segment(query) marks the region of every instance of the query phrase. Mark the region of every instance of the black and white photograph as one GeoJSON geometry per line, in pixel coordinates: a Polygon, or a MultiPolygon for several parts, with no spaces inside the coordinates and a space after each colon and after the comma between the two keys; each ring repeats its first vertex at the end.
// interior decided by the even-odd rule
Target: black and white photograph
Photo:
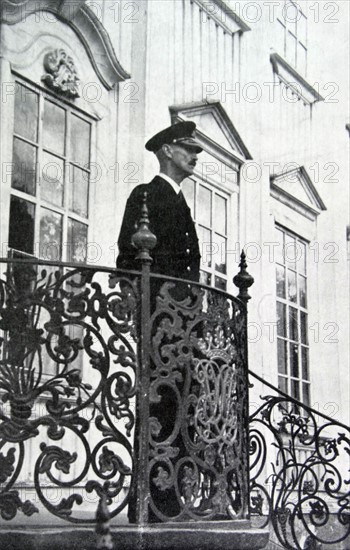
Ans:
{"type": "Polygon", "coordinates": [[[350,195],[349,190],[350,130],[350,1],[338,0],[0,0],[0,202],[0,550],[350,550],[350,195]]]}

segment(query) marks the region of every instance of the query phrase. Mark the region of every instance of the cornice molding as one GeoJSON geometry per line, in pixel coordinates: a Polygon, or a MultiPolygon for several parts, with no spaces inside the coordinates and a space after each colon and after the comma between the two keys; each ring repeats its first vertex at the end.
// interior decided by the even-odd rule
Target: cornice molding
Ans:
{"type": "Polygon", "coordinates": [[[282,173],[274,175],[270,177],[270,195],[280,202],[288,206],[293,210],[303,215],[310,220],[314,221],[321,212],[326,210],[326,206],[322,200],[305,168],[302,165],[301,167],[282,173]],[[291,178],[298,182],[301,188],[309,200],[309,203],[304,202],[303,200],[288,192],[285,188],[291,178]]]}
{"type": "Polygon", "coordinates": [[[251,30],[249,26],[222,0],[191,0],[191,3],[197,4],[201,10],[206,13],[207,17],[212,20],[226,31],[231,34],[238,32],[242,33],[251,30]]]}
{"type": "Polygon", "coordinates": [[[318,101],[323,101],[324,99],[306,80],[277,53],[270,54],[270,59],[273,69],[279,80],[287,86],[298,98],[302,100],[305,105],[310,105],[318,101]]]}
{"type": "Polygon", "coordinates": [[[116,83],[130,78],[130,76],[122,67],[114,51],[112,43],[106,30],[102,24],[90,8],[85,5],[85,0],[2,0],[0,7],[0,21],[9,25],[13,25],[24,20],[30,15],[39,12],[46,11],[52,13],[60,20],[70,26],[77,35],[84,47],[98,77],[107,90],[111,90],[116,83]]]}

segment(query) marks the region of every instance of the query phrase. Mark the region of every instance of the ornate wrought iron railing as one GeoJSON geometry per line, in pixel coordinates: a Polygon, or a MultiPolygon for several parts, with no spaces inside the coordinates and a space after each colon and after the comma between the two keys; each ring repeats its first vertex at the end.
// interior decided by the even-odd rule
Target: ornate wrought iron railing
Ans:
{"type": "Polygon", "coordinates": [[[242,282],[243,300],[199,284],[150,276],[147,261],[140,273],[64,264],[57,265],[25,260],[3,260],[1,266],[6,273],[0,282],[0,320],[1,342],[0,377],[1,410],[0,415],[0,452],[1,474],[0,512],[3,519],[12,520],[20,510],[24,515],[32,515],[43,509],[60,518],[75,523],[94,522],[97,502],[104,495],[112,518],[128,509],[129,521],[139,524],[170,521],[242,519],[248,518],[248,422],[245,291],[248,284],[242,282]],[[35,501],[23,497],[31,483],[36,495],[35,501]]]}
{"type": "Polygon", "coordinates": [[[21,514],[29,516],[48,512],[68,522],[87,524],[95,522],[95,512],[99,501],[107,502],[110,518],[120,517],[135,524],[178,522],[235,522],[241,526],[249,517],[261,527],[271,524],[277,543],[288,549],[301,550],[318,542],[338,548],[349,534],[349,429],[283,394],[251,372],[251,382],[268,385],[269,393],[248,417],[247,290],[251,283],[242,260],[240,276],[234,280],[241,290],[238,298],[205,286],[150,274],[146,251],[141,273],[104,268],[21,260],[1,260],[0,303],[0,484],[0,516],[8,521],[21,514]]]}
{"type": "Polygon", "coordinates": [[[250,484],[251,514],[262,521],[257,523],[262,527],[270,523],[270,529],[279,545],[290,550],[300,550],[322,548],[349,548],[350,520],[350,432],[349,427],[291,398],[252,372],[250,372],[250,381],[258,385],[262,384],[268,388],[269,394],[263,397],[250,416],[250,484]]]}
{"type": "MultiPolygon", "coordinates": [[[[20,509],[27,516],[39,511],[39,504],[54,515],[72,522],[89,521],[94,523],[94,516],[75,511],[89,503],[88,493],[100,496],[106,491],[113,502],[113,515],[117,514],[126,506],[128,495],[124,488],[132,470],[132,448],[130,436],[136,419],[130,403],[136,394],[136,353],[133,345],[136,341],[135,307],[138,293],[136,280],[130,281],[121,274],[119,280],[124,290],[112,288],[102,290],[101,280],[108,283],[109,270],[80,267],[70,268],[63,264],[57,265],[26,261],[14,261],[7,264],[6,276],[0,281],[0,321],[1,341],[0,386],[2,404],[0,415],[0,448],[1,476],[0,511],[3,519],[11,520],[20,509]],[[36,492],[34,502],[23,498],[32,484],[36,492]],[[57,497],[52,497],[55,488],[57,497]]],[[[90,503],[95,511],[97,504],[92,497],[90,503]]]]}

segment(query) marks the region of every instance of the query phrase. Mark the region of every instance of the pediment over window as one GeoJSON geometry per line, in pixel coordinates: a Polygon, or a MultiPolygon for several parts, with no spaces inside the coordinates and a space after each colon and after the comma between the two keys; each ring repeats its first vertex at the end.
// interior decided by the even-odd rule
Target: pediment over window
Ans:
{"type": "Polygon", "coordinates": [[[226,154],[229,157],[234,158],[239,165],[252,158],[247,148],[226,112],[219,101],[211,102],[207,102],[194,103],[169,107],[173,122],[184,120],[191,120],[195,122],[197,126],[197,135],[203,145],[204,149],[209,150],[221,156],[226,154]]]}
{"type": "Polygon", "coordinates": [[[314,88],[292,67],[277,53],[272,53],[270,59],[274,72],[280,81],[306,105],[310,105],[318,101],[323,101],[324,99],[315,88],[314,88]]]}
{"type": "Polygon", "coordinates": [[[0,4],[0,21],[7,24],[12,25],[18,23],[26,18],[31,14],[38,12],[46,11],[54,14],[60,20],[64,22],[72,28],[83,44],[97,75],[104,86],[109,90],[118,82],[131,77],[123,68],[118,60],[107,32],[102,24],[94,13],[85,3],[86,0],[2,0],[0,4]]]}
{"type": "Polygon", "coordinates": [[[271,194],[274,198],[313,221],[320,213],[320,212],[326,210],[326,207],[312,182],[310,177],[304,167],[300,167],[280,174],[273,175],[270,179],[270,186],[271,194]]]}

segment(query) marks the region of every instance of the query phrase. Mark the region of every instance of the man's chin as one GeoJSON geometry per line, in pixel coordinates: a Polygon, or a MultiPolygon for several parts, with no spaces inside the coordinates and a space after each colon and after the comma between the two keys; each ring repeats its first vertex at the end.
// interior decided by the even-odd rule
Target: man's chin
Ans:
{"type": "Polygon", "coordinates": [[[194,171],[195,167],[196,166],[189,166],[188,170],[187,171],[187,175],[192,175],[194,171]]]}

